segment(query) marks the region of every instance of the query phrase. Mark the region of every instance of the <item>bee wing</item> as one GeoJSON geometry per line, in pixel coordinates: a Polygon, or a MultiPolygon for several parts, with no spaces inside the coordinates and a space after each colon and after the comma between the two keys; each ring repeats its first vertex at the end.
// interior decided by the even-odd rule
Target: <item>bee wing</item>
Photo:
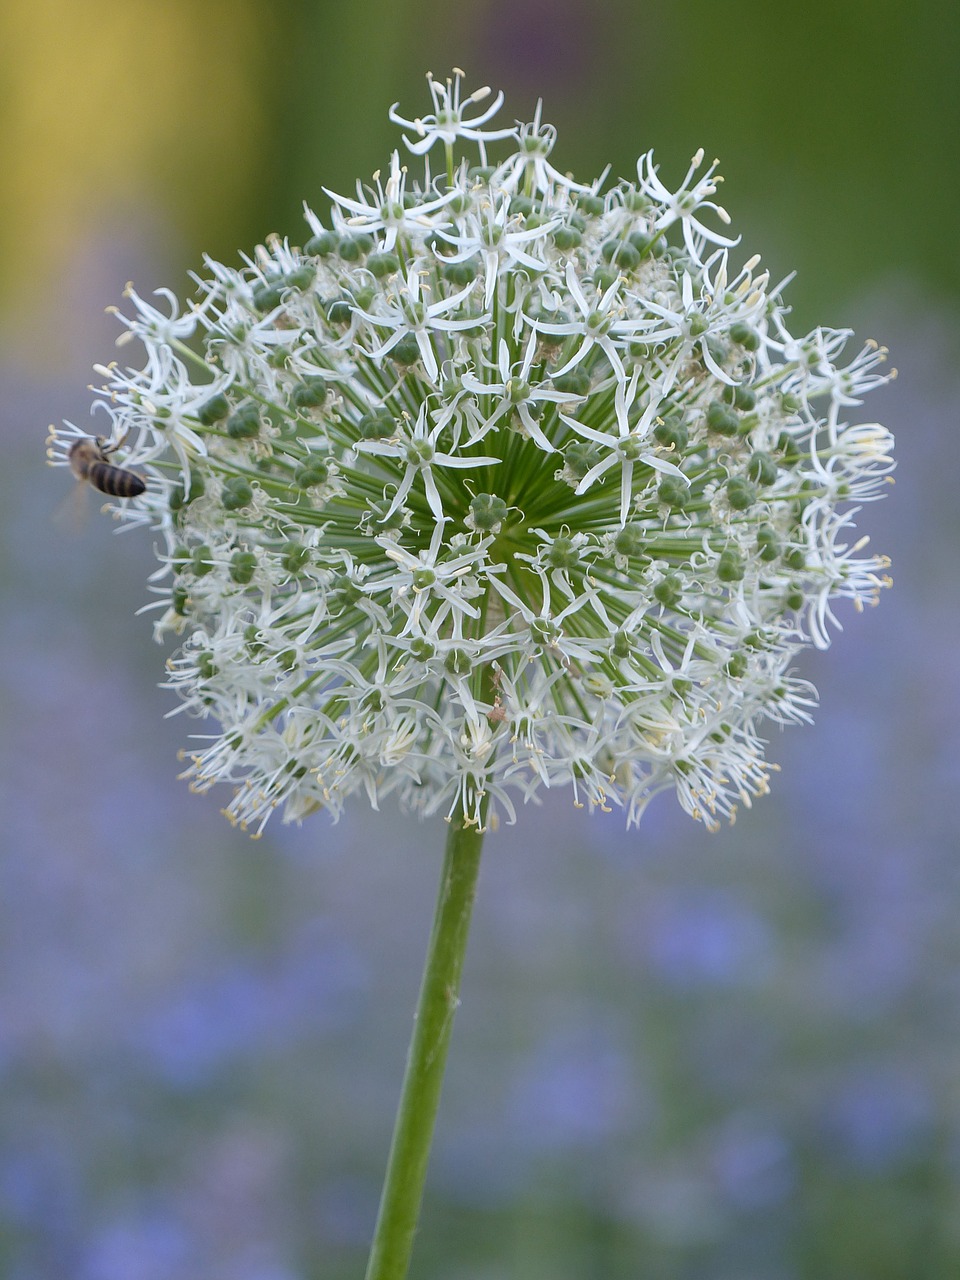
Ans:
{"type": "Polygon", "coordinates": [[[91,503],[90,485],[86,483],[75,483],[67,496],[58,503],[51,513],[51,518],[55,526],[63,532],[77,534],[81,532],[90,519],[91,503]]]}

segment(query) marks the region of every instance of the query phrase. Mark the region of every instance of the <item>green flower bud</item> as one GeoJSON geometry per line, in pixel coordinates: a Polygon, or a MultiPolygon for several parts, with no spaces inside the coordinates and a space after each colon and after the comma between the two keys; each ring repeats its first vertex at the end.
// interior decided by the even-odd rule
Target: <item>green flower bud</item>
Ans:
{"type": "Polygon", "coordinates": [[[681,511],[686,507],[690,493],[689,486],[678,478],[670,475],[665,475],[658,485],[657,493],[660,501],[673,510],[681,511]]]}
{"type": "Polygon", "coordinates": [[[469,504],[470,515],[467,524],[472,528],[481,532],[496,532],[506,518],[508,511],[507,505],[501,497],[487,493],[482,493],[475,496],[469,504]]]}
{"type": "Polygon", "coordinates": [[[325,459],[318,457],[312,457],[298,465],[294,471],[293,482],[298,489],[305,490],[326,484],[330,474],[330,465],[325,459]]]}
{"type": "Polygon", "coordinates": [[[669,572],[654,586],[653,593],[658,602],[668,608],[675,608],[683,598],[683,585],[679,576],[669,572]]]}
{"type": "Polygon", "coordinates": [[[779,468],[775,460],[768,453],[761,451],[755,451],[748,462],[747,473],[750,479],[762,486],[769,486],[775,482],[779,473],[779,468]]]}
{"type": "Polygon", "coordinates": [[[324,231],[308,239],[304,247],[304,252],[313,255],[323,257],[329,256],[336,250],[338,243],[338,236],[332,231],[324,231]]]}
{"type": "Polygon", "coordinates": [[[230,575],[232,580],[239,585],[247,585],[252,581],[257,563],[256,555],[248,551],[236,551],[233,556],[230,565],[230,575]]]}
{"type": "Polygon", "coordinates": [[[710,430],[722,436],[732,436],[736,434],[739,426],[739,417],[735,412],[718,400],[711,403],[707,411],[706,418],[707,425],[710,430]]]}
{"type": "Polygon", "coordinates": [[[224,508],[229,511],[238,510],[248,505],[253,500],[253,490],[251,484],[242,476],[231,476],[224,482],[221,495],[221,501],[224,508]]]}
{"type": "Polygon", "coordinates": [[[260,418],[258,408],[252,404],[247,404],[240,408],[231,415],[227,422],[226,431],[233,440],[248,439],[258,436],[260,429],[260,418]]]}
{"type": "Polygon", "coordinates": [[[289,541],[280,555],[280,562],[283,569],[290,574],[295,574],[308,562],[310,554],[308,548],[294,541],[289,541]]]}
{"type": "Polygon", "coordinates": [[[740,476],[729,477],[726,486],[728,502],[733,509],[739,511],[747,511],[757,500],[757,489],[751,482],[740,476]]]}
{"type": "Polygon", "coordinates": [[[760,559],[766,562],[770,562],[778,558],[780,551],[780,540],[774,528],[768,524],[762,524],[757,531],[757,548],[760,559]]]}
{"type": "Polygon", "coordinates": [[[385,439],[394,435],[397,429],[397,424],[388,411],[381,409],[372,411],[362,416],[357,423],[359,433],[361,440],[378,440],[385,439]]]}
{"type": "Polygon", "coordinates": [[[292,405],[297,408],[313,408],[321,406],[325,401],[327,394],[327,388],[325,379],[317,375],[313,375],[304,379],[302,384],[294,388],[291,398],[292,405]]]}
{"type": "Polygon", "coordinates": [[[737,549],[733,547],[728,547],[721,553],[717,565],[717,576],[720,581],[730,583],[742,580],[745,573],[745,567],[742,557],[737,549]]]}
{"type": "Polygon", "coordinates": [[[194,548],[191,557],[191,569],[195,576],[201,577],[211,572],[214,566],[211,549],[208,545],[203,544],[194,548]]]}
{"type": "Polygon", "coordinates": [[[197,417],[200,423],[206,426],[210,426],[227,417],[230,411],[229,402],[223,394],[216,394],[197,410],[197,417]]]}
{"type": "Polygon", "coordinates": [[[646,536],[642,527],[637,525],[626,525],[617,532],[614,539],[614,548],[617,555],[632,558],[640,557],[643,553],[646,536]]]}

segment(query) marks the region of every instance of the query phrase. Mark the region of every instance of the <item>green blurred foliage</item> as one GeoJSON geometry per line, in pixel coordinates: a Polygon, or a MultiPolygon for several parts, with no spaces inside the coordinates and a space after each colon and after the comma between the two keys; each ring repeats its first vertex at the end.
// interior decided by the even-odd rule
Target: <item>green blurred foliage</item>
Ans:
{"type": "Polygon", "coordinates": [[[759,246],[775,276],[799,269],[793,296],[802,322],[841,318],[818,314],[876,284],[906,277],[952,297],[960,286],[960,262],[953,232],[960,185],[954,154],[960,113],[955,67],[960,63],[960,9],[932,0],[906,7],[891,0],[802,6],[573,0],[477,0],[452,8],[435,0],[375,0],[362,6],[293,0],[262,6],[245,0],[169,1],[159,6],[147,0],[8,0],[0,16],[0,157],[5,177],[0,222],[7,301],[22,299],[40,271],[56,274],[78,241],[107,218],[146,219],[146,235],[170,226],[177,265],[196,266],[202,249],[227,260],[271,230],[300,237],[302,199],[323,207],[323,186],[346,190],[384,164],[399,135],[386,121],[386,107],[398,99],[411,114],[428,109],[423,73],[463,65],[470,81],[507,90],[506,116],[528,117],[539,95],[560,131],[559,160],[583,178],[611,163],[613,175],[632,172],[638,152],[654,146],[668,179],[680,176],[698,146],[720,157],[728,204],[749,253],[759,246]]]}

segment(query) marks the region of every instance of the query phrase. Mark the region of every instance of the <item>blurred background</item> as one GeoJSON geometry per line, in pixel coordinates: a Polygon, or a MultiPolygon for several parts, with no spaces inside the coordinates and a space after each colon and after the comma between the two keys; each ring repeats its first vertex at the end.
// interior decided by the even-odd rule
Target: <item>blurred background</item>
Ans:
{"type": "Polygon", "coordinates": [[[394,100],[411,116],[429,109],[423,74],[463,66],[469,83],[506,90],[505,120],[530,118],[538,96],[559,132],[556,162],[579,176],[633,174],[636,155],[654,146],[668,181],[678,181],[698,146],[719,157],[743,258],[759,249],[775,280],[793,269],[794,330],[844,324],[889,346],[901,377],[862,408],[898,435],[897,489],[861,517],[874,547],[893,556],[896,587],[868,617],[847,613],[833,649],[804,663],[823,696],[815,727],[777,735],[774,795],[713,838],[663,796],[629,836],[620,818],[583,815],[560,793],[489,840],[414,1273],[425,1280],[935,1280],[960,1275],[960,725],[958,529],[960,9],[940,1],[771,4],[388,0],[352,5],[303,0],[6,0],[0,11],[0,716],[0,1274],[13,1280],[342,1280],[363,1274],[438,875],[445,829],[354,809],[335,827],[322,816],[251,843],[175,778],[189,724],[173,717],[144,605],[153,556],[148,535],[115,536],[92,493],[78,522],[71,478],[43,465],[46,424],[66,418],[89,427],[91,364],[112,359],[123,283],[187,293],[204,250],[228,262],[275,230],[302,241],[302,207],[385,166],[398,137],[385,115],[394,100]]]}

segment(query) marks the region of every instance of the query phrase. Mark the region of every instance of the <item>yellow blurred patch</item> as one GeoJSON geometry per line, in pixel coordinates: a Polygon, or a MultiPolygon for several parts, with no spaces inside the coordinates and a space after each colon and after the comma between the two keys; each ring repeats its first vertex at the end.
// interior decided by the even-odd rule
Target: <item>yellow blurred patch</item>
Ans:
{"type": "Polygon", "coordinates": [[[258,7],[243,0],[93,0],[4,0],[0,11],[0,174],[0,242],[5,268],[0,285],[8,302],[61,269],[70,252],[105,216],[146,207],[176,222],[188,209],[193,218],[211,217],[249,182],[264,128],[254,87],[266,49],[258,29],[258,7]]]}

